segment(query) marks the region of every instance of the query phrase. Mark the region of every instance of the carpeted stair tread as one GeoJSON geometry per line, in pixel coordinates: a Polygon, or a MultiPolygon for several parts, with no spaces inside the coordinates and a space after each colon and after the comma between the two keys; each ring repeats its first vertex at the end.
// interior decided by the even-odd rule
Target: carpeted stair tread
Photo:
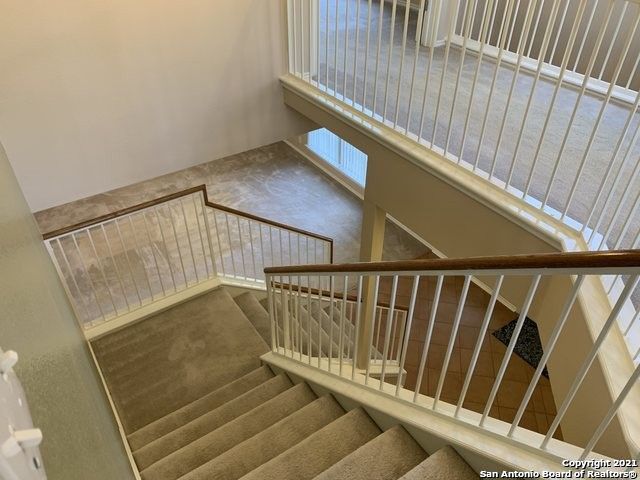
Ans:
{"type": "Polygon", "coordinates": [[[226,290],[220,288],[93,341],[97,358],[126,433],[131,433],[259,367],[260,363],[259,357],[268,351],[267,345],[244,315],[226,290]],[[119,355],[108,355],[109,350],[119,344],[119,355]],[[150,345],[142,349],[149,353],[139,358],[141,345],[150,345]],[[150,340],[149,333],[156,331],[163,332],[150,340]],[[140,360],[132,362],[132,357],[140,360]]]}
{"type": "Polygon", "coordinates": [[[300,383],[242,415],[225,424],[156,462],[141,472],[143,480],[174,480],[211,460],[240,443],[268,428],[272,425],[312,402],[317,398],[307,384],[300,383]]]}
{"type": "Polygon", "coordinates": [[[278,395],[288,389],[292,387],[292,383],[284,373],[270,379],[245,393],[227,402],[214,410],[210,411],[175,430],[149,443],[132,454],[140,470],[143,470],[171,453],[181,448],[278,395]]]}
{"type": "Polygon", "coordinates": [[[449,446],[445,446],[436,452],[399,479],[402,480],[438,480],[442,479],[453,480],[476,480],[480,478],[478,475],[454,449],[449,446]]]}
{"type": "Polygon", "coordinates": [[[134,451],[189,422],[235,398],[245,393],[275,376],[269,367],[265,365],[220,388],[213,391],[173,412],[145,426],[131,434],[127,437],[131,447],[134,451]]]}
{"type": "MultiPolygon", "coordinates": [[[[333,317],[335,325],[339,325],[341,320],[342,312],[343,307],[342,302],[338,302],[334,308],[333,313],[333,317]]],[[[345,326],[345,333],[350,333],[355,327],[354,323],[349,318],[349,309],[347,306],[347,315],[345,315],[344,328],[345,326]]],[[[323,310],[328,314],[331,312],[330,306],[325,306],[323,310]]]]}
{"type": "MultiPolygon", "coordinates": [[[[302,340],[302,350],[303,354],[307,354],[308,332],[309,325],[311,329],[312,347],[312,355],[317,357],[317,346],[319,340],[321,343],[323,356],[328,356],[330,344],[333,353],[338,352],[339,348],[336,342],[330,342],[330,338],[327,332],[318,323],[313,315],[309,316],[305,305],[299,311],[301,331],[303,331],[302,340]]],[[[280,298],[275,298],[275,306],[279,318],[283,317],[280,298]]],[[[279,342],[282,343],[283,333],[279,328],[279,342]]],[[[295,325],[295,319],[293,321],[295,325]]]]}
{"type": "Polygon", "coordinates": [[[250,292],[246,292],[238,296],[234,297],[234,300],[257,331],[267,344],[270,344],[271,340],[271,327],[268,312],[259,302],[255,295],[250,292]]]}
{"type": "MultiPolygon", "coordinates": [[[[302,354],[308,354],[309,336],[311,339],[311,356],[316,357],[318,356],[318,323],[313,317],[308,315],[306,308],[300,308],[300,325],[302,344],[302,354]],[[309,329],[311,330],[310,335],[309,334],[309,329]]],[[[320,329],[320,333],[324,356],[327,356],[329,341],[329,337],[323,329],[320,329]]]]}
{"type": "Polygon", "coordinates": [[[286,451],[242,477],[243,480],[297,480],[312,479],[381,433],[379,429],[362,408],[354,409],[286,451]]]}
{"type": "Polygon", "coordinates": [[[406,431],[403,427],[397,425],[379,435],[338,462],[318,476],[315,480],[330,480],[340,478],[352,480],[395,480],[412,469],[427,457],[426,453],[406,431]]]}
{"type": "Polygon", "coordinates": [[[288,450],[344,415],[344,411],[331,395],[325,395],[285,418],[268,428],[180,478],[180,480],[222,480],[237,479],[288,450]]]}
{"type": "Polygon", "coordinates": [[[268,298],[266,297],[259,300],[259,303],[268,313],[269,309],[268,302],[268,298]]]}
{"type": "MultiPolygon", "coordinates": [[[[333,318],[323,309],[319,307],[317,303],[311,303],[312,316],[316,319],[316,321],[321,323],[322,327],[334,340],[334,344],[335,346],[332,351],[333,356],[337,358],[339,350],[340,327],[340,318],[336,321],[335,316],[338,309],[334,307],[333,318]]],[[[351,340],[343,329],[342,336],[342,342],[344,356],[351,349],[351,340]]]]}
{"type": "MultiPolygon", "coordinates": [[[[331,350],[333,354],[337,356],[337,352],[339,351],[339,345],[334,341],[330,341],[331,337],[329,336],[328,332],[318,321],[313,315],[309,315],[306,306],[300,309],[300,321],[306,333],[309,322],[311,327],[312,347],[313,348],[315,344],[315,349],[317,352],[318,335],[320,335],[321,349],[323,356],[328,356],[330,350],[329,346],[331,345],[331,350]]],[[[336,333],[334,330],[334,336],[336,333]]]]}

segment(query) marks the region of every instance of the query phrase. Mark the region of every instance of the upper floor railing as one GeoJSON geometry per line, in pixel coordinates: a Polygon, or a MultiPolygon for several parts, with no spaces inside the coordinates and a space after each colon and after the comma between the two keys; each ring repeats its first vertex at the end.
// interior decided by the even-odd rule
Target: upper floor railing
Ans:
{"type": "Polygon", "coordinates": [[[205,187],[201,185],[45,234],[43,238],[82,326],[88,328],[116,318],[215,278],[225,281],[264,286],[264,267],[289,264],[313,264],[333,261],[333,242],[330,238],[210,202],[205,187]]]}
{"type": "MultiPolygon", "coordinates": [[[[265,268],[272,334],[272,350],[292,359],[357,382],[413,404],[465,422],[536,449],[557,454],[560,440],[576,441],[574,432],[563,432],[561,427],[567,416],[582,412],[579,424],[591,426],[589,437],[578,443],[584,459],[604,448],[598,443],[624,407],[627,425],[636,423],[638,407],[636,395],[628,399],[630,392],[640,384],[640,350],[634,354],[634,362],[621,351],[614,372],[620,379],[599,390],[601,398],[610,398],[608,409],[594,408],[592,394],[585,396],[584,383],[594,389],[593,374],[598,358],[611,350],[610,339],[637,319],[631,297],[640,277],[640,250],[627,251],[366,263],[269,267],[265,268]],[[602,318],[593,319],[593,341],[587,345],[576,344],[587,314],[597,316],[599,312],[584,312],[580,298],[593,290],[592,276],[625,275],[630,279],[602,318]],[[330,306],[344,311],[343,298],[355,303],[348,315],[340,315],[330,329],[323,330],[304,313],[330,306]],[[514,313],[501,296],[507,289],[512,296],[516,285],[523,293],[514,313]],[[331,292],[311,291],[301,286],[312,281],[332,284],[331,292]],[[398,307],[408,310],[401,330],[397,329],[393,313],[398,307]],[[350,338],[353,348],[349,355],[343,354],[343,338],[350,338]],[[564,379],[565,392],[560,393],[554,380],[564,379]],[[383,301],[389,308],[382,316],[377,307],[383,301]],[[480,289],[478,279],[490,286],[480,289]],[[340,345],[334,351],[323,346],[340,345]],[[315,341],[315,351],[306,347],[315,341]]],[[[627,440],[637,446],[640,442],[640,435],[627,440]]],[[[638,435],[632,428],[626,434],[638,435]]]]}
{"type": "Polygon", "coordinates": [[[640,82],[640,4],[634,0],[441,0],[404,2],[397,0],[288,0],[289,26],[289,72],[356,111],[410,137],[432,151],[482,177],[583,233],[592,249],[611,250],[640,247],[640,124],[637,120],[640,82]]]}

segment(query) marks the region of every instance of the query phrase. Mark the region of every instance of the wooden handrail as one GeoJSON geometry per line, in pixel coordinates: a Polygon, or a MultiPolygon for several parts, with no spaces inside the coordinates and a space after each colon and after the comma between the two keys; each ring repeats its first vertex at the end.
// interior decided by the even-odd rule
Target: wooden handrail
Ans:
{"type": "Polygon", "coordinates": [[[90,227],[94,225],[139,211],[179,198],[199,192],[201,192],[206,206],[212,208],[270,225],[278,228],[287,230],[324,241],[330,243],[330,261],[333,262],[333,239],[329,237],[324,236],[255,215],[237,210],[229,207],[211,202],[208,197],[206,186],[205,184],[193,187],[119,210],[75,224],[48,232],[43,235],[43,239],[46,240],[73,232],[74,231],[90,227]]]}
{"type": "MultiPolygon", "coordinates": [[[[273,282],[273,287],[288,290],[315,295],[320,295],[323,297],[330,297],[330,291],[315,288],[311,287],[312,288],[292,284],[277,282],[273,282]]],[[[358,299],[356,295],[346,294],[346,301],[358,302],[358,299]]],[[[392,306],[387,302],[378,301],[377,306],[384,308],[389,308],[392,306]]],[[[408,308],[396,304],[393,310],[408,312],[408,308]]],[[[339,292],[334,292],[334,298],[340,300],[344,298],[343,294],[339,292]]]]}
{"type": "Polygon", "coordinates": [[[447,259],[434,259],[403,261],[394,261],[322,265],[322,264],[309,265],[268,267],[263,270],[265,274],[285,275],[292,274],[312,274],[316,273],[329,274],[334,273],[401,272],[437,271],[500,270],[519,269],[612,268],[640,267],[640,249],[597,252],[580,252],[478,257],[447,259]]]}
{"type": "Polygon", "coordinates": [[[101,223],[110,220],[142,210],[182,197],[201,191],[203,186],[197,186],[167,195],[129,207],[74,224],[51,231],[43,234],[43,239],[46,240],[63,235],[101,223]]]}

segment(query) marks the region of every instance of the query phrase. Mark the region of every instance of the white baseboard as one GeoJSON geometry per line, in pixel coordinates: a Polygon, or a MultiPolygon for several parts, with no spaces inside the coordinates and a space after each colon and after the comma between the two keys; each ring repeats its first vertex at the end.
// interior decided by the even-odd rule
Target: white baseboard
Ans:
{"type": "Polygon", "coordinates": [[[94,351],[90,342],[87,342],[88,347],[95,367],[97,371],[105,393],[118,429],[121,440],[133,473],[136,480],[142,480],[141,476],[129,445],[123,426],[108,388],[103,374],[96,357],[94,351]]]}

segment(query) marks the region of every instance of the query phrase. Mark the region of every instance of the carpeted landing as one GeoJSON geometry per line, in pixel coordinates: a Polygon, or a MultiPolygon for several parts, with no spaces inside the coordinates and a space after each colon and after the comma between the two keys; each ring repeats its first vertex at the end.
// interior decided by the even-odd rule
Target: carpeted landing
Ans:
{"type": "MultiPolygon", "coordinates": [[[[451,447],[446,447],[429,456],[399,424],[383,432],[361,407],[346,412],[330,393],[320,397],[305,383],[295,383],[284,373],[277,374],[259,360],[260,355],[268,351],[267,342],[270,336],[268,313],[256,297],[248,292],[233,298],[227,290],[221,288],[94,341],[92,345],[125,430],[135,460],[143,480],[231,480],[343,479],[356,480],[478,479],[477,475],[451,447]]],[[[323,311],[314,311],[310,316],[311,324],[324,329],[331,320],[323,311]]]]}

